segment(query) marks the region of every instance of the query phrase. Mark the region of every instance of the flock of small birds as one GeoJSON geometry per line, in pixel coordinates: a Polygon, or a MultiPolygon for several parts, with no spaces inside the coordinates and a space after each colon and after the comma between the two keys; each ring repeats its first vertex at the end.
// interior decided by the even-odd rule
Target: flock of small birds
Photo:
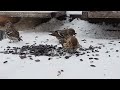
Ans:
{"type": "MultiPolygon", "coordinates": [[[[76,51],[80,46],[80,45],[76,37],[74,36],[77,34],[74,29],[70,28],[71,29],[59,30],[58,30],[51,32],[52,33],[48,35],[54,36],[60,41],[58,42],[62,45],[62,49],[63,47],[65,51],[71,53],[76,52],[76,51]]],[[[21,41],[22,40],[18,31],[15,29],[13,24],[9,21],[7,21],[5,27],[6,28],[5,33],[8,39],[10,39],[10,43],[9,41],[10,44],[12,40],[13,42],[16,41],[21,41]]]]}
{"type": "MultiPolygon", "coordinates": [[[[33,54],[35,57],[40,56],[48,56],[48,60],[52,60],[53,57],[60,57],[58,58],[65,57],[63,58],[68,59],[72,56],[75,55],[76,57],[84,55],[87,55],[89,60],[90,60],[91,65],[89,66],[93,67],[97,67],[93,64],[94,60],[99,60],[99,56],[101,56],[98,54],[99,50],[105,47],[105,45],[101,43],[98,43],[98,46],[93,46],[91,45],[87,48],[82,47],[79,43],[77,37],[76,39],[76,34],[77,34],[73,28],[68,28],[70,29],[59,30],[53,31],[49,31],[52,33],[48,34],[54,37],[58,40],[62,47],[58,47],[57,45],[46,45],[48,44],[44,45],[43,44],[35,45],[37,44],[29,45],[25,45],[21,47],[11,47],[9,46],[5,48],[7,49],[3,49],[5,50],[0,52],[0,53],[9,54],[20,55],[18,56],[22,59],[29,58],[31,60],[33,60],[33,56],[32,58],[33,54]]],[[[19,33],[14,27],[14,25],[10,22],[8,21],[5,26],[6,28],[6,32],[5,30],[7,38],[11,39],[10,40],[9,44],[10,43],[12,43],[11,41],[18,41],[18,42],[22,40],[19,33]]],[[[62,70],[58,71],[57,77],[58,76],[60,76],[64,71],[65,70],[62,70]]],[[[84,39],[80,41],[85,43],[87,42],[86,39],[84,39]]],[[[81,58],[79,58],[79,61],[83,62],[84,60],[81,58]]],[[[116,45],[112,43],[115,41],[112,41],[107,44],[111,44],[116,45]]],[[[39,62],[41,61],[38,59],[34,61],[39,62]]],[[[3,62],[4,64],[8,62],[9,61],[5,61],[3,62]]],[[[105,53],[107,54],[111,51],[107,51],[105,53]]],[[[113,48],[110,48],[110,50],[113,50],[113,48]]],[[[116,50],[116,52],[119,52],[119,50],[116,50]]],[[[111,55],[107,56],[110,57],[111,57],[111,55]]],[[[93,43],[93,41],[90,42],[93,43]]],[[[117,57],[119,57],[118,55],[117,57]]]]}
{"type": "MultiPolygon", "coordinates": [[[[75,30],[71,28],[70,29],[60,30],[53,31],[51,34],[48,34],[54,36],[59,40],[59,42],[66,51],[69,52],[75,51],[78,50],[76,49],[80,47],[79,43],[76,37],[74,36],[78,33],[75,33],[75,30]]],[[[9,21],[7,21],[5,27],[6,28],[5,33],[8,39],[9,37],[10,41],[9,43],[11,43],[12,40],[13,42],[16,41],[21,41],[22,40],[18,31],[15,29],[13,24],[9,21]]]]}
{"type": "MultiPolygon", "coordinates": [[[[81,56],[79,55],[83,55],[86,53],[84,52],[89,53],[89,49],[90,50],[93,52],[97,52],[96,48],[101,49],[100,47],[95,47],[91,46],[88,48],[84,48],[81,46],[80,45],[77,38],[76,39],[76,34],[77,34],[73,28],[69,28],[69,29],[60,30],[52,31],[50,32],[52,33],[48,34],[54,37],[56,37],[56,40],[57,38],[62,47],[58,47],[57,45],[46,45],[48,44],[44,45],[40,44],[38,45],[32,44],[34,45],[27,45],[20,47],[11,47],[9,46],[1,52],[0,53],[9,54],[15,54],[20,55],[18,56],[22,59],[29,57],[31,61],[32,60],[33,60],[32,56],[30,55],[39,56],[46,56],[53,57],[57,56],[61,58],[62,55],[63,57],[64,55],[65,59],[69,59],[72,55],[76,55],[76,57],[81,56]],[[69,53],[69,55],[66,54],[69,53]]],[[[11,42],[12,41],[20,41],[22,40],[18,31],[15,29],[13,24],[9,21],[8,21],[5,26],[6,26],[6,35],[10,40],[10,44],[11,42]]],[[[41,60],[36,60],[36,62],[38,62],[41,60]]],[[[48,58],[48,60],[51,60],[51,58],[48,58]]],[[[81,58],[80,61],[83,61],[81,58]]]]}
{"type": "MultiPolygon", "coordinates": [[[[34,60],[33,59],[31,55],[38,56],[49,56],[48,60],[49,60],[53,59],[49,57],[53,57],[57,56],[61,58],[62,55],[63,57],[64,55],[65,59],[69,59],[72,55],[76,55],[77,58],[78,56],[88,54],[92,52],[92,53],[99,52],[99,48],[100,49],[103,47],[101,46],[105,47],[104,45],[100,44],[97,44],[100,46],[96,47],[95,47],[91,45],[90,44],[89,48],[83,48],[79,43],[77,37],[76,39],[76,34],[77,34],[73,28],[68,28],[70,29],[58,30],[54,31],[50,31],[50,32],[49,36],[50,35],[54,37],[58,40],[62,47],[58,47],[57,45],[46,45],[48,44],[44,45],[40,44],[38,45],[32,44],[34,45],[27,45],[20,47],[9,47],[9,46],[1,52],[0,53],[8,54],[12,53],[10,54],[15,54],[20,55],[18,56],[22,59],[29,57],[27,58],[30,58],[30,60],[34,60]],[[69,53],[69,55],[66,54],[69,53]]],[[[8,39],[9,37],[10,41],[10,42],[8,43],[12,43],[11,41],[18,41],[18,42],[22,40],[18,31],[15,29],[13,24],[9,21],[8,20],[5,26],[6,28],[5,32],[8,39]]],[[[90,57],[90,55],[86,55],[89,56],[89,61],[90,60],[99,60],[99,58],[94,58],[90,57]]],[[[85,38],[84,40],[80,40],[83,41],[84,43],[86,42],[85,38]]],[[[96,67],[95,65],[91,65],[91,67],[96,67]]],[[[40,62],[40,60],[36,60],[36,62],[40,62]]],[[[112,44],[112,42],[111,42],[107,44],[112,44]]],[[[119,52],[119,50],[116,50],[116,52],[119,52]]],[[[105,53],[109,53],[107,50],[105,53]]],[[[99,54],[96,54],[96,56],[99,56],[99,54]]],[[[83,61],[83,59],[80,59],[80,61],[83,61]]],[[[93,42],[92,40],[91,43],[93,42]]],[[[7,63],[6,61],[5,63],[7,63]]],[[[110,55],[109,56],[110,58],[110,55]]],[[[91,62],[92,64],[92,61],[91,62]]]]}

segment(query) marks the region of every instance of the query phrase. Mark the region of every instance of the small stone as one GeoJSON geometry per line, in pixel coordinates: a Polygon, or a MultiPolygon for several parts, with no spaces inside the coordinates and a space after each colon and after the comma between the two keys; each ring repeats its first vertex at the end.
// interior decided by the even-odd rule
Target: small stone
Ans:
{"type": "Polygon", "coordinates": [[[119,52],[119,50],[116,50],[116,52],[119,52]]]}
{"type": "Polygon", "coordinates": [[[107,53],[109,53],[109,51],[104,52],[107,53]]]}
{"type": "Polygon", "coordinates": [[[76,56],[79,56],[81,54],[77,53],[76,56]]]}
{"type": "Polygon", "coordinates": [[[94,65],[89,65],[92,67],[97,67],[94,65]]]}
{"type": "Polygon", "coordinates": [[[84,39],[82,40],[80,41],[87,41],[84,39]]]}
{"type": "Polygon", "coordinates": [[[48,58],[48,60],[51,60],[53,58],[48,58]]]}
{"type": "Polygon", "coordinates": [[[24,44],[28,44],[30,43],[26,43],[24,44]]]}
{"type": "Polygon", "coordinates": [[[88,59],[94,59],[92,57],[88,59]]]}
{"type": "Polygon", "coordinates": [[[20,55],[19,57],[22,59],[26,58],[26,55],[20,55]]]}
{"type": "Polygon", "coordinates": [[[90,63],[93,63],[93,61],[90,61],[90,63]]]}
{"type": "Polygon", "coordinates": [[[95,52],[100,52],[97,50],[95,50],[95,52]]]}
{"type": "Polygon", "coordinates": [[[113,48],[110,48],[110,50],[113,50],[113,48]]]}
{"type": "Polygon", "coordinates": [[[83,61],[83,59],[80,59],[80,61],[83,61]]]}
{"type": "Polygon", "coordinates": [[[29,56],[27,57],[31,57],[33,56],[29,56]]]}
{"type": "Polygon", "coordinates": [[[95,60],[99,60],[99,58],[94,58],[95,60]]]}
{"type": "Polygon", "coordinates": [[[21,52],[20,55],[25,55],[26,53],[21,52]]]}
{"type": "Polygon", "coordinates": [[[84,55],[85,53],[84,52],[79,55],[84,55]]]}
{"type": "Polygon", "coordinates": [[[65,56],[65,59],[69,59],[71,57],[69,56],[65,56]]]}
{"type": "Polygon", "coordinates": [[[87,53],[90,53],[88,50],[87,53]]]}
{"type": "Polygon", "coordinates": [[[101,47],[97,47],[100,49],[101,49],[101,47]]]}
{"type": "Polygon", "coordinates": [[[110,55],[109,56],[110,58],[110,55]]]}
{"type": "Polygon", "coordinates": [[[30,57],[29,59],[32,60],[34,59],[30,57]]]}
{"type": "Polygon", "coordinates": [[[98,43],[98,45],[103,45],[103,43],[98,43]]]}
{"type": "Polygon", "coordinates": [[[13,51],[9,51],[9,53],[13,53],[13,51]]]}
{"type": "Polygon", "coordinates": [[[59,70],[57,76],[60,76],[61,74],[61,72],[59,70]]]}
{"type": "Polygon", "coordinates": [[[38,60],[34,60],[37,62],[40,62],[39,58],[38,60]]]}
{"type": "Polygon", "coordinates": [[[2,63],[7,63],[9,61],[5,61],[2,63]]]}
{"type": "Polygon", "coordinates": [[[17,52],[13,52],[12,54],[19,54],[17,52]]]}
{"type": "Polygon", "coordinates": [[[10,48],[10,46],[7,46],[7,48],[10,48]]]}
{"type": "Polygon", "coordinates": [[[96,56],[99,56],[99,54],[96,54],[96,56]]]}
{"type": "Polygon", "coordinates": [[[113,42],[115,41],[111,41],[109,42],[113,42]]]}
{"type": "Polygon", "coordinates": [[[112,43],[107,43],[110,44],[114,44],[112,43]]]}
{"type": "Polygon", "coordinates": [[[94,53],[93,49],[92,52],[94,53]]]}
{"type": "Polygon", "coordinates": [[[64,70],[61,70],[61,72],[64,72],[64,70]]]}

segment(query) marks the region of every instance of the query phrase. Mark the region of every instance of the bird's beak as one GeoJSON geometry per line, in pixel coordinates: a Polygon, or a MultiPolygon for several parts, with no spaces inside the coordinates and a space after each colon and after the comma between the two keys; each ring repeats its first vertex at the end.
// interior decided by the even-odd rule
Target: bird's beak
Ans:
{"type": "Polygon", "coordinates": [[[54,36],[55,36],[55,35],[51,33],[51,34],[48,35],[54,36]]]}

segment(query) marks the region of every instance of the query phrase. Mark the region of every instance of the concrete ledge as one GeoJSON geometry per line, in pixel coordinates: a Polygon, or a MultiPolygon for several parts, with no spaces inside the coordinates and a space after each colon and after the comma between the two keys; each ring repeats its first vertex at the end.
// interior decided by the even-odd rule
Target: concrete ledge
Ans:
{"type": "Polygon", "coordinates": [[[67,14],[66,13],[65,11],[0,11],[0,15],[3,15],[11,17],[35,17],[46,18],[50,18],[51,17],[51,13],[55,13],[56,14],[55,17],[63,15],[67,14]]]}
{"type": "Polygon", "coordinates": [[[28,26],[32,25],[30,26],[36,26],[40,24],[48,22],[50,19],[55,18],[59,20],[65,20],[66,15],[66,11],[36,11],[38,12],[34,11],[21,11],[23,12],[19,11],[0,11],[0,26],[4,26],[7,20],[9,20],[14,24],[19,22],[25,24],[23,23],[27,24],[31,24],[28,26]]]}

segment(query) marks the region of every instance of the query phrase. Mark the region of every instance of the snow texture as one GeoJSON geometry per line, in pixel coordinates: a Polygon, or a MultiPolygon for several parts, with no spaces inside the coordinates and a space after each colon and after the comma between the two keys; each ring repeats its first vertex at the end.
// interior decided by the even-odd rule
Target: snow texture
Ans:
{"type": "MultiPolygon", "coordinates": [[[[30,58],[20,59],[19,55],[5,54],[0,54],[1,59],[0,60],[0,78],[3,79],[120,79],[120,69],[119,71],[120,65],[120,53],[119,55],[120,49],[120,39],[119,34],[120,36],[119,25],[118,27],[114,27],[111,25],[105,25],[104,23],[101,25],[96,24],[92,24],[86,21],[78,19],[76,19],[71,22],[67,21],[59,21],[63,23],[65,23],[59,27],[55,27],[54,30],[58,29],[71,28],[75,29],[77,33],[77,37],[79,41],[80,45],[82,45],[82,47],[87,48],[91,45],[95,47],[95,46],[99,46],[102,48],[97,52],[92,52],[86,53],[77,57],[74,55],[68,59],[66,59],[63,57],[60,58],[56,57],[51,57],[53,59],[48,60],[50,57],[44,56],[40,56],[38,57],[32,56],[33,60],[30,60],[30,58]],[[117,30],[115,31],[107,31],[108,29],[113,30],[117,30]],[[40,61],[37,62],[38,58],[40,61]]],[[[31,29],[31,31],[20,31],[20,35],[22,36],[23,41],[15,43],[7,43],[10,41],[7,39],[3,39],[0,43],[0,51],[3,51],[7,46],[14,47],[12,46],[21,47],[27,43],[29,45],[34,44],[36,41],[36,44],[43,44],[56,45],[60,46],[62,45],[58,45],[58,41],[56,38],[49,35],[48,36],[49,32],[40,32],[39,29],[44,29],[40,26],[36,27],[36,31],[31,29]],[[34,38],[37,36],[39,38],[34,38]]],[[[57,26],[57,23],[53,23],[54,26],[57,26]]],[[[46,29],[50,26],[46,24],[46,29]]]]}

